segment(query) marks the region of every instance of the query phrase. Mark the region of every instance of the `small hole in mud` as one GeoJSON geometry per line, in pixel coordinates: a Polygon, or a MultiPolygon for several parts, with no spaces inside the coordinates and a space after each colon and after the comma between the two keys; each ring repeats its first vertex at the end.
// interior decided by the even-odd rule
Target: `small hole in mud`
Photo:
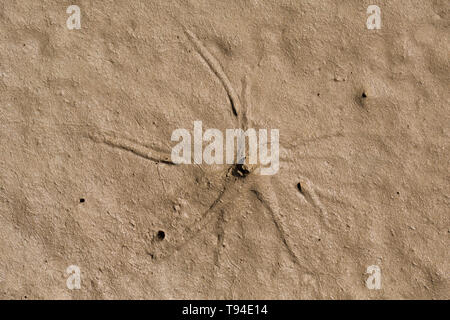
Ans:
{"type": "Polygon", "coordinates": [[[84,198],[80,198],[79,202],[82,203],[86,202],[85,201],[85,199],[84,198]]]}
{"type": "Polygon", "coordinates": [[[316,95],[320,97],[320,93],[316,93],[318,94],[316,95]]]}
{"type": "Polygon", "coordinates": [[[397,193],[396,191],[397,195],[400,195],[400,192],[397,191],[397,193]]]}
{"type": "Polygon", "coordinates": [[[239,178],[244,178],[250,174],[250,172],[247,168],[247,167],[242,164],[235,164],[233,167],[232,171],[232,175],[239,178]]]}
{"type": "Polygon", "coordinates": [[[363,92],[362,94],[362,98],[367,98],[367,96],[366,92],[363,92]]]}
{"type": "Polygon", "coordinates": [[[165,232],[160,230],[160,231],[157,232],[157,238],[160,242],[161,241],[165,239],[165,232]]]}
{"type": "Polygon", "coordinates": [[[297,189],[298,189],[300,193],[303,193],[303,190],[300,181],[297,185],[297,189]]]}

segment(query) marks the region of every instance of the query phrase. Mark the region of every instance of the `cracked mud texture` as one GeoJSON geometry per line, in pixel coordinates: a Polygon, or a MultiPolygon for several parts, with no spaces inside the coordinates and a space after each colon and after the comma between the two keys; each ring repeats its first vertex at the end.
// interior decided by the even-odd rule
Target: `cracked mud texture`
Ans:
{"type": "Polygon", "coordinates": [[[255,298],[312,299],[449,299],[450,174],[449,50],[450,3],[445,1],[243,1],[10,1],[0,2],[0,299],[210,299],[251,299],[255,298]],[[272,176],[259,176],[249,167],[224,165],[172,165],[170,159],[172,131],[181,127],[191,131],[194,121],[201,120],[204,128],[274,128],[280,130],[280,171],[272,176]],[[382,273],[382,290],[366,289],[366,267],[378,264],[382,273]],[[372,3],[381,7],[382,30],[366,30],[367,8],[372,3]],[[71,264],[81,268],[81,290],[67,290],[65,270],[71,264]],[[82,30],[68,30],[66,8],[72,4],[80,5],[82,30]]]}

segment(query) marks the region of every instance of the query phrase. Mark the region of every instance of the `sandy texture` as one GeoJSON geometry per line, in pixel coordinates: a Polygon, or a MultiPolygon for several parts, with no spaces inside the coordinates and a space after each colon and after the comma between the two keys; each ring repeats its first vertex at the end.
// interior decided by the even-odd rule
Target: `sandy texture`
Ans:
{"type": "Polygon", "coordinates": [[[129,1],[0,1],[0,299],[219,298],[334,299],[450,298],[449,277],[449,171],[450,123],[449,100],[450,4],[448,0],[419,1],[243,0],[129,1]],[[173,144],[169,139],[176,128],[192,129],[194,120],[202,120],[204,127],[223,130],[241,126],[245,114],[249,128],[280,129],[281,169],[275,176],[235,176],[228,165],[171,165],[165,162],[173,144]],[[382,11],[382,30],[366,30],[367,6],[377,3],[382,11]],[[366,267],[377,264],[382,270],[382,290],[366,289],[366,267]],[[66,8],[73,3],[81,6],[82,30],[68,30],[66,8]],[[81,290],[67,290],[65,270],[70,264],[81,267],[81,290]]]}

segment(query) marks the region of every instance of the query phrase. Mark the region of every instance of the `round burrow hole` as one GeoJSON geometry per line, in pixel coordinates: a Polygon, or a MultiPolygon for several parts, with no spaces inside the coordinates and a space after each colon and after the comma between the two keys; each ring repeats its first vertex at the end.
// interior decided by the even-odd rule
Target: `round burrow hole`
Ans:
{"type": "Polygon", "coordinates": [[[165,239],[165,232],[161,230],[159,231],[158,231],[156,236],[159,241],[161,241],[165,239]]]}
{"type": "Polygon", "coordinates": [[[85,199],[84,198],[80,198],[79,201],[80,203],[84,203],[85,201],[85,199]]]}

